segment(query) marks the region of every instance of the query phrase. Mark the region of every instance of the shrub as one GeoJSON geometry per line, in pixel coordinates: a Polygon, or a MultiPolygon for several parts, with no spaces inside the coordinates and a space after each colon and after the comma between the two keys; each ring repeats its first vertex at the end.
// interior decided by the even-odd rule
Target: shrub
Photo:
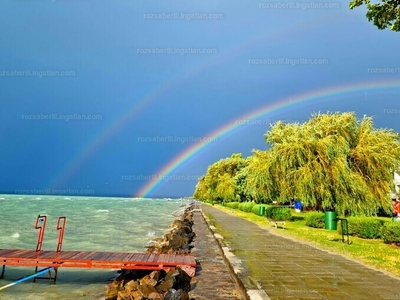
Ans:
{"type": "Polygon", "coordinates": [[[225,205],[226,207],[234,209],[237,209],[240,203],[238,202],[226,202],[225,205]]]}
{"type": "Polygon", "coordinates": [[[279,220],[291,220],[292,218],[290,208],[286,207],[272,206],[266,206],[266,211],[265,213],[267,218],[279,220]]]}
{"type": "Polygon", "coordinates": [[[258,204],[257,204],[253,206],[252,209],[252,213],[257,214],[255,215],[259,215],[260,209],[260,207],[266,207],[266,205],[258,204]]]}
{"type": "Polygon", "coordinates": [[[325,224],[324,212],[315,212],[317,211],[308,213],[307,214],[305,218],[305,225],[310,227],[317,228],[324,228],[325,224]]]}
{"type": "MultiPolygon", "coordinates": [[[[372,217],[348,217],[348,234],[351,235],[358,236],[362,238],[369,239],[373,239],[381,237],[381,229],[383,225],[383,221],[372,217]]],[[[339,226],[339,231],[341,234],[341,226],[339,226]]]]}
{"type": "Polygon", "coordinates": [[[400,222],[385,222],[384,226],[381,229],[381,236],[385,244],[386,243],[394,243],[399,246],[400,246],[400,222]]]}
{"type": "Polygon", "coordinates": [[[253,202],[243,202],[238,205],[239,210],[243,211],[244,212],[251,212],[253,207],[256,204],[253,202]]]}

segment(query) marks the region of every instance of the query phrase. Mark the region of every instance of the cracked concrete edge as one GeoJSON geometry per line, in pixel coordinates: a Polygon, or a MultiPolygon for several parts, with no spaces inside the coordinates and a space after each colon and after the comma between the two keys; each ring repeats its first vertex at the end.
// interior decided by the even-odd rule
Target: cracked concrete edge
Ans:
{"type": "Polygon", "coordinates": [[[222,245],[223,236],[216,232],[216,227],[210,224],[208,219],[201,210],[201,214],[205,221],[210,231],[213,235],[216,240],[222,256],[228,268],[231,275],[234,279],[236,283],[239,288],[239,290],[242,295],[243,299],[248,300],[271,300],[271,299],[264,290],[257,290],[253,289],[251,290],[247,290],[239,276],[243,267],[242,266],[242,261],[233,254],[228,247],[222,245]]]}

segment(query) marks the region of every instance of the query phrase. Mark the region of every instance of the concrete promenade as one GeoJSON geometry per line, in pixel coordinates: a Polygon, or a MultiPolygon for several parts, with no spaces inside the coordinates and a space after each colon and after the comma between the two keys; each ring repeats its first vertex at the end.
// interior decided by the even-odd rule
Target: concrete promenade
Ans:
{"type": "MultiPolygon", "coordinates": [[[[269,231],[284,230],[279,228],[266,229],[246,220],[231,215],[209,205],[203,205],[202,209],[215,236],[219,241],[224,253],[247,292],[248,298],[256,300],[269,299],[275,300],[282,299],[361,299],[400,299],[400,280],[341,256],[321,250],[307,244],[273,234],[269,231]]],[[[227,299],[216,297],[212,299],[227,299]]],[[[215,283],[219,282],[217,276],[215,283]]]]}
{"type": "Polygon", "coordinates": [[[191,290],[189,294],[191,298],[198,300],[239,300],[246,299],[246,292],[244,288],[240,289],[238,280],[229,270],[229,262],[224,260],[219,244],[210,230],[201,212],[193,212],[193,219],[194,222],[193,229],[196,235],[192,244],[194,247],[191,251],[195,256],[197,263],[196,274],[191,283],[191,290]]]}

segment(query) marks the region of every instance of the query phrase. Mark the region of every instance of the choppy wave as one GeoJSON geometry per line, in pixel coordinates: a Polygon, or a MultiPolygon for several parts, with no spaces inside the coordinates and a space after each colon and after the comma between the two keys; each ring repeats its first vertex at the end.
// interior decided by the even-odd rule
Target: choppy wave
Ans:
{"type": "Polygon", "coordinates": [[[155,235],[155,231],[149,231],[146,236],[150,237],[154,237],[155,235]]]}
{"type": "Polygon", "coordinates": [[[13,234],[10,236],[13,238],[19,238],[20,236],[21,235],[17,232],[13,234]]]}

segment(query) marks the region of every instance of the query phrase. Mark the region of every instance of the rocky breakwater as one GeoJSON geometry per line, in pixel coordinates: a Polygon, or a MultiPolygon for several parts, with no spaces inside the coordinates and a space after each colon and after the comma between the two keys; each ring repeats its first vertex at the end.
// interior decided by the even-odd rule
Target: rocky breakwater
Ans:
{"type": "MultiPolygon", "coordinates": [[[[188,292],[191,288],[190,282],[195,270],[184,266],[177,266],[175,269],[154,271],[121,270],[121,274],[108,285],[105,298],[107,300],[190,300],[188,292]]],[[[188,206],[184,211],[181,217],[173,222],[170,226],[171,230],[161,238],[155,240],[155,244],[148,247],[146,253],[163,254],[190,254],[192,240],[195,235],[192,229],[193,223],[192,209],[188,206]]]]}

